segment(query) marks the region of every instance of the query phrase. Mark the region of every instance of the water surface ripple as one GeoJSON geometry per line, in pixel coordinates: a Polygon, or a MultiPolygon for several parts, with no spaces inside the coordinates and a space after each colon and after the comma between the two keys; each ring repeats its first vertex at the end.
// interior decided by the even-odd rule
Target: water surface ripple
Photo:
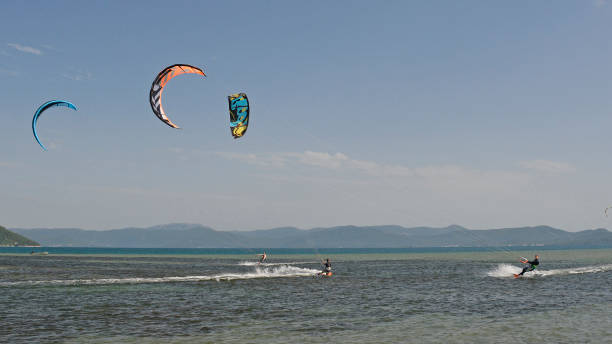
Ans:
{"type": "Polygon", "coordinates": [[[317,278],[319,254],[271,256],[270,264],[256,265],[251,256],[219,255],[168,256],[164,255],[62,255],[34,256],[22,254],[0,254],[0,341],[11,343],[278,343],[298,342],[317,343],[438,343],[442,342],[463,343],[606,343],[612,335],[612,250],[578,250],[574,251],[548,251],[541,254],[542,265],[537,272],[520,279],[511,278],[520,266],[514,258],[534,252],[519,252],[511,258],[506,252],[404,253],[335,254],[331,256],[335,274],[332,278],[317,278]]]}

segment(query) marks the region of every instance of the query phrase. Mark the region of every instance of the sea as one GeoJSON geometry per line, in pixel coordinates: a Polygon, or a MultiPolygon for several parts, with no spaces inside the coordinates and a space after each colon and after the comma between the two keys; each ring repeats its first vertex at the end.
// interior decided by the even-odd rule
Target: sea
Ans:
{"type": "Polygon", "coordinates": [[[40,247],[32,248],[6,248],[0,248],[0,343],[365,343],[612,343],[612,249],[476,248],[390,249],[266,250],[268,261],[258,265],[257,256],[262,249],[137,249],[40,247]],[[521,270],[520,256],[530,258],[539,253],[541,263],[538,269],[516,280],[513,275],[521,270]],[[320,278],[321,259],[330,258],[334,275],[320,278]]]}

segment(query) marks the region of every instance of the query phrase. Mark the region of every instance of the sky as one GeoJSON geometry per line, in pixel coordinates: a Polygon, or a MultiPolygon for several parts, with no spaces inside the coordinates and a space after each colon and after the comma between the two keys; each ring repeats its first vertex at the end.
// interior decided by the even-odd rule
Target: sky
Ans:
{"type": "Polygon", "coordinates": [[[612,0],[565,1],[161,1],[4,1],[0,5],[0,121],[0,224],[8,228],[73,227],[96,230],[180,222],[197,223],[223,230],[246,230],[290,226],[306,228],[346,225],[446,226],[454,223],[474,229],[547,225],[572,231],[611,226],[603,211],[612,204],[612,44],[612,0]],[[175,78],[165,87],[163,103],[169,118],[183,129],[170,128],[154,116],[147,97],[153,78],[166,66],[183,62],[202,68],[208,76],[184,75],[175,78]],[[251,103],[249,132],[237,141],[230,136],[227,95],[245,91],[251,103]],[[74,102],[79,111],[56,107],[45,112],[38,121],[38,135],[49,150],[44,152],[32,136],[31,119],[38,106],[54,98],[74,102]]]}

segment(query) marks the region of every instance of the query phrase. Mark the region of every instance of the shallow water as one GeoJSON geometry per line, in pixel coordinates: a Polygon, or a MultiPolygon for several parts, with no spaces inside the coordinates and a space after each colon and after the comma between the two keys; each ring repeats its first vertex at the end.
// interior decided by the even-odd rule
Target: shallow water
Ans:
{"type": "Polygon", "coordinates": [[[278,343],[297,342],[320,343],[438,343],[442,342],[463,343],[609,343],[612,333],[612,250],[542,251],[540,268],[518,280],[511,277],[522,265],[515,261],[521,256],[532,257],[534,252],[499,250],[489,252],[403,253],[331,254],[335,276],[328,278],[313,277],[320,268],[318,254],[282,255],[269,254],[269,262],[259,265],[252,255],[146,255],[82,254],[36,256],[13,254],[0,254],[0,337],[11,343],[32,342],[102,343],[278,343]]]}

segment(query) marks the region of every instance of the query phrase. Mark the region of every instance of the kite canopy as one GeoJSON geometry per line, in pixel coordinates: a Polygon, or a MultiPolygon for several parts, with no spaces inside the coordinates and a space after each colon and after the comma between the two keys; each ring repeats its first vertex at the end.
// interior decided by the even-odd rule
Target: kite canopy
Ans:
{"type": "Polygon", "coordinates": [[[230,130],[235,140],[236,139],[242,137],[246,132],[248,127],[249,115],[249,102],[247,97],[245,93],[240,93],[228,96],[229,109],[230,115],[230,130]]]}
{"type": "Polygon", "coordinates": [[[163,90],[168,81],[179,75],[187,73],[199,74],[203,76],[206,76],[204,72],[199,68],[184,64],[176,64],[165,68],[159,73],[153,82],[150,91],[150,104],[153,111],[159,119],[171,127],[179,129],[179,127],[172,122],[166,115],[162,105],[162,96],[163,90]]]}
{"type": "Polygon", "coordinates": [[[32,123],[32,128],[34,136],[36,140],[42,148],[46,151],[46,147],[41,143],[37,134],[37,122],[38,118],[43,112],[52,107],[58,106],[62,106],[70,108],[76,111],[77,109],[75,105],[67,101],[61,100],[53,100],[45,103],[40,106],[36,111],[33,118],[32,123]]]}

